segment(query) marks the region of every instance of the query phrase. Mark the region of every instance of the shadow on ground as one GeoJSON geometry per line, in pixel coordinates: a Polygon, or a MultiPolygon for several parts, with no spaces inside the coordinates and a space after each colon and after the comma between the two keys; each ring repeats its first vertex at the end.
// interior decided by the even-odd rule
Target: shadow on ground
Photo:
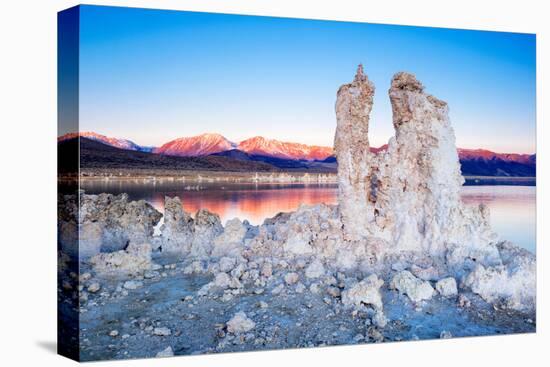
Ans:
{"type": "Polygon", "coordinates": [[[57,354],[57,342],[53,341],[37,341],[36,344],[43,349],[51,353],[57,354]]]}

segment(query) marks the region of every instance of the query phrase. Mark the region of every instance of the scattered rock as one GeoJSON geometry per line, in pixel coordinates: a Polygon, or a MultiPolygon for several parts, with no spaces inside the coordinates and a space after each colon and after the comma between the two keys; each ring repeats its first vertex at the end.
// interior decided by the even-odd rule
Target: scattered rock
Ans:
{"type": "Polygon", "coordinates": [[[79,275],[79,282],[82,283],[87,281],[91,279],[92,275],[88,272],[86,272],[79,275]]]}
{"type": "Polygon", "coordinates": [[[316,259],[306,268],[305,272],[305,276],[308,278],[313,279],[318,278],[324,275],[325,271],[324,267],[321,261],[317,259],[316,259]]]}
{"type": "Polygon", "coordinates": [[[158,358],[166,357],[170,357],[174,356],[174,354],[173,350],[171,346],[168,346],[167,348],[157,353],[156,356],[158,358]]]}
{"type": "Polygon", "coordinates": [[[152,279],[156,278],[160,276],[160,273],[157,271],[146,271],[144,274],[144,278],[147,279],[152,279]]]}
{"type": "Polygon", "coordinates": [[[384,328],[387,325],[388,321],[387,317],[384,314],[381,310],[378,310],[375,314],[372,319],[372,323],[376,326],[380,328],[384,328]]]}
{"type": "Polygon", "coordinates": [[[281,293],[284,289],[284,285],[283,284],[279,284],[279,285],[272,289],[271,293],[274,295],[277,295],[281,293]]]}
{"type": "Polygon", "coordinates": [[[471,302],[469,298],[463,294],[459,294],[458,299],[458,303],[459,307],[463,308],[467,308],[471,306],[471,302]]]}
{"type": "Polygon", "coordinates": [[[224,289],[229,287],[231,283],[231,277],[226,273],[218,273],[215,278],[214,281],[214,285],[217,287],[224,289]]]}
{"type": "Polygon", "coordinates": [[[464,281],[464,285],[480,296],[486,301],[494,305],[498,304],[501,306],[519,311],[530,312],[534,311],[536,306],[536,265],[535,256],[528,252],[515,246],[510,243],[505,242],[498,245],[502,260],[502,265],[490,266],[485,266],[478,264],[472,272],[467,275],[464,281]]]}
{"type": "Polygon", "coordinates": [[[157,327],[153,329],[153,334],[157,336],[167,336],[171,335],[171,331],[169,328],[165,327],[157,327]]]}
{"type": "Polygon", "coordinates": [[[378,278],[376,274],[371,274],[371,275],[359,282],[354,284],[351,286],[346,288],[342,293],[342,304],[346,306],[359,306],[363,304],[371,305],[378,310],[382,310],[383,306],[382,299],[380,291],[380,287],[384,284],[383,280],[378,278]]]}
{"type": "Polygon", "coordinates": [[[227,257],[222,257],[219,262],[220,267],[220,271],[225,272],[230,272],[236,265],[236,260],[235,258],[227,257]]]}
{"type": "Polygon", "coordinates": [[[124,288],[130,290],[134,290],[138,288],[142,287],[143,283],[141,281],[131,280],[127,280],[129,281],[125,281],[123,285],[124,288]]]}
{"type": "Polygon", "coordinates": [[[400,293],[405,294],[414,302],[419,302],[423,300],[431,299],[435,292],[433,288],[429,282],[420,280],[413,275],[408,271],[405,270],[400,272],[394,276],[390,284],[390,289],[397,289],[400,293]]]}
{"type": "Polygon", "coordinates": [[[244,312],[238,312],[226,323],[228,333],[237,334],[246,333],[255,328],[255,322],[248,318],[244,312]]]}
{"type": "Polygon", "coordinates": [[[273,273],[272,270],[272,264],[270,263],[265,263],[262,265],[261,272],[260,270],[261,275],[267,278],[271,277],[273,273]]]}
{"type": "Polygon", "coordinates": [[[432,266],[429,266],[425,268],[419,266],[415,264],[413,264],[410,268],[410,272],[417,277],[423,280],[428,281],[436,281],[440,279],[440,276],[439,271],[436,267],[432,266]]]}
{"type": "Polygon", "coordinates": [[[453,277],[448,277],[437,281],[436,286],[436,290],[444,297],[452,297],[457,296],[458,292],[456,281],[453,277]]]}
{"type": "Polygon", "coordinates": [[[93,283],[89,285],[87,289],[89,293],[94,293],[98,292],[101,288],[100,284],[97,282],[93,282],[93,283]]]}
{"type": "Polygon", "coordinates": [[[320,293],[320,288],[319,284],[315,283],[312,283],[309,288],[310,292],[314,294],[316,294],[320,293]]]}
{"type": "Polygon", "coordinates": [[[150,269],[152,264],[151,255],[152,248],[150,244],[146,243],[138,244],[130,243],[125,250],[118,251],[110,253],[101,253],[91,258],[90,261],[95,271],[101,273],[116,273],[132,275],[140,273],[150,269]]]}
{"type": "Polygon", "coordinates": [[[341,292],[339,288],[332,286],[331,286],[327,288],[327,293],[332,297],[336,298],[341,296],[341,292]]]}
{"type": "Polygon", "coordinates": [[[263,309],[268,308],[268,304],[266,302],[262,301],[261,300],[258,304],[259,307],[263,309]]]}
{"type": "Polygon", "coordinates": [[[285,274],[284,279],[285,283],[288,285],[292,285],[298,282],[299,278],[299,276],[297,273],[293,272],[285,274]]]}
{"type": "Polygon", "coordinates": [[[440,334],[440,339],[449,339],[453,337],[453,336],[450,331],[443,330],[440,334]]]}

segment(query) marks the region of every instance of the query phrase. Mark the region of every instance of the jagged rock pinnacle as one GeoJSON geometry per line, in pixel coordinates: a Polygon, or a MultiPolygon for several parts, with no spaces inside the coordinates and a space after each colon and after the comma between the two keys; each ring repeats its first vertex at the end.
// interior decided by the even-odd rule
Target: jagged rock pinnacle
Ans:
{"type": "Polygon", "coordinates": [[[363,65],[361,64],[359,64],[357,70],[354,80],[354,82],[362,82],[366,80],[367,80],[367,76],[364,74],[363,65]]]}
{"type": "Polygon", "coordinates": [[[339,194],[339,208],[345,224],[344,232],[349,240],[358,239],[363,235],[369,222],[367,203],[365,197],[370,184],[367,180],[370,170],[369,162],[371,153],[368,136],[369,124],[369,117],[372,107],[375,88],[363,71],[363,66],[359,64],[353,83],[342,85],[338,91],[336,105],[337,127],[335,136],[334,151],[338,160],[339,194]]]}
{"type": "Polygon", "coordinates": [[[409,73],[403,72],[397,72],[393,77],[391,83],[390,94],[392,90],[402,90],[423,92],[424,88],[421,82],[416,79],[415,75],[409,73]]]}

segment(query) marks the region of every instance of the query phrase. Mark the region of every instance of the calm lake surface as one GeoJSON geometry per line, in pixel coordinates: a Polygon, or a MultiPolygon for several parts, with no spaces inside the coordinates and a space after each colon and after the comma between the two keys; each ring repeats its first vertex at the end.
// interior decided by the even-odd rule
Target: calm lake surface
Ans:
{"type": "MultiPolygon", "coordinates": [[[[223,223],[230,219],[237,217],[242,220],[246,219],[253,224],[261,224],[265,218],[271,217],[280,212],[294,211],[300,204],[336,203],[337,188],[335,184],[216,184],[192,184],[169,180],[82,180],[81,187],[90,195],[104,192],[116,194],[127,193],[132,200],[144,199],[149,202],[158,210],[164,212],[164,196],[180,196],[185,210],[192,213],[201,208],[205,208],[220,215],[223,223]]],[[[468,205],[486,204],[490,209],[492,226],[502,239],[507,239],[534,253],[536,238],[536,187],[532,186],[463,186],[462,200],[468,205]]]]}

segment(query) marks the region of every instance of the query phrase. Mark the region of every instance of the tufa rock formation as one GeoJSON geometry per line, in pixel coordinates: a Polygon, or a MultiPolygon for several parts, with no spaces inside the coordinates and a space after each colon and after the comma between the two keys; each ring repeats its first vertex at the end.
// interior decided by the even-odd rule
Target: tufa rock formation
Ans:
{"type": "Polygon", "coordinates": [[[363,72],[363,66],[359,65],[356,75],[352,83],[341,86],[337,94],[336,108],[337,126],[334,143],[334,152],[338,162],[338,203],[344,226],[345,237],[353,241],[369,234],[368,228],[374,219],[370,202],[371,184],[370,180],[372,168],[372,156],[368,139],[369,117],[373,104],[374,86],[363,72]]]}
{"type": "Polygon", "coordinates": [[[390,139],[387,150],[376,154],[369,151],[368,135],[369,114],[372,108],[373,85],[364,74],[361,64],[353,82],[342,86],[337,95],[336,112],[338,121],[335,140],[335,149],[338,159],[339,209],[346,239],[357,240],[371,236],[378,237],[388,242],[382,252],[399,253],[406,251],[428,254],[442,259],[449,250],[460,248],[453,260],[458,262],[469,256],[475,256],[491,263],[498,262],[498,254],[494,245],[496,238],[489,226],[488,211],[483,205],[477,208],[464,207],[460,199],[460,189],[463,184],[453,130],[450,123],[447,104],[426,93],[422,84],[411,74],[400,72],[393,77],[389,91],[392,108],[395,136],[390,139]]]}
{"type": "Polygon", "coordinates": [[[130,243],[148,243],[152,239],[155,227],[162,217],[161,213],[154,209],[152,205],[143,200],[135,201],[128,201],[128,194],[113,195],[111,194],[87,195],[82,192],[78,195],[65,195],[58,200],[58,235],[61,248],[64,252],[74,257],[85,259],[102,252],[109,252],[123,250],[130,243]]]}

